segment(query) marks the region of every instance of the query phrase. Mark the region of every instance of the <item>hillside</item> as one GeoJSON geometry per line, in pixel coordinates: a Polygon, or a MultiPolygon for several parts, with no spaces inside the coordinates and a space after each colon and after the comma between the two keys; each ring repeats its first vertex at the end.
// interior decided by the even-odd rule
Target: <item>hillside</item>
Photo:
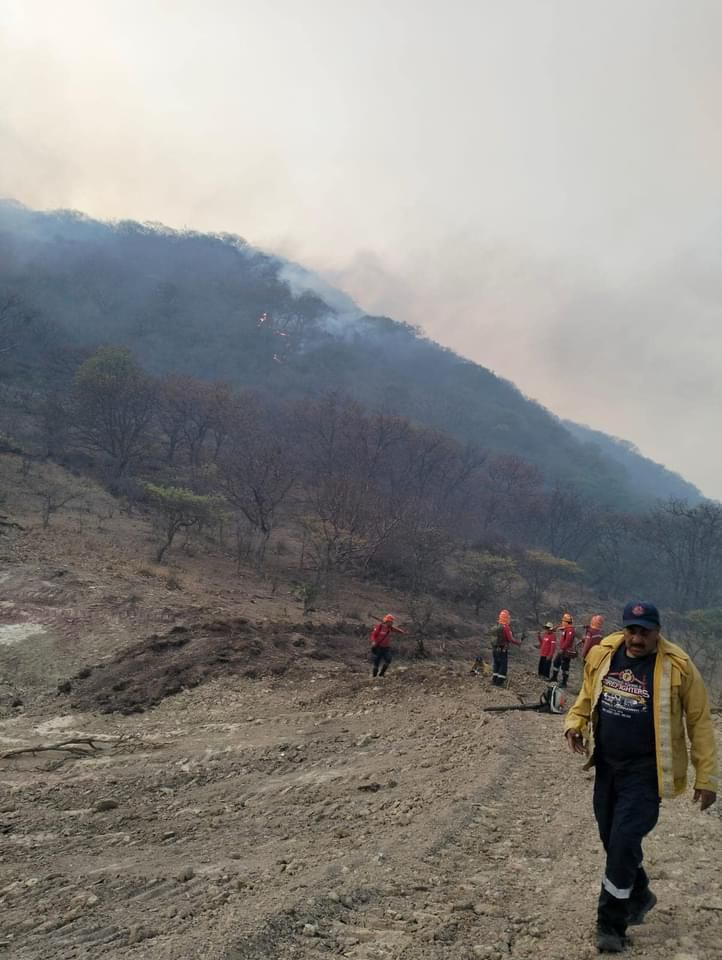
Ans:
{"type": "Polygon", "coordinates": [[[255,387],[273,397],[301,397],[341,389],[370,408],[396,413],[493,452],[518,456],[542,468],[549,483],[560,478],[603,505],[625,510],[661,495],[697,500],[700,494],[692,485],[626,447],[623,455],[601,434],[581,434],[523,395],[513,384],[425,338],[420,332],[388,318],[365,316],[346,296],[299,267],[256,250],[236,236],[174,232],[161,226],[125,222],[104,224],[72,212],[37,213],[10,201],[0,202],[0,291],[13,302],[5,323],[31,317],[19,333],[15,363],[5,366],[4,377],[41,386],[48,383],[47,357],[106,343],[128,345],[148,371],[185,373],[202,378],[225,380],[238,387],[255,387]]]}

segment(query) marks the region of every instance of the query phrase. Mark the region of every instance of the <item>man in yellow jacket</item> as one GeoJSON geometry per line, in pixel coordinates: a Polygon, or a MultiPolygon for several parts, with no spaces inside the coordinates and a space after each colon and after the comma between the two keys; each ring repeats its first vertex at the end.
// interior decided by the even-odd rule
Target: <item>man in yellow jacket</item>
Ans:
{"type": "Polygon", "coordinates": [[[590,650],[585,663],[583,688],[565,720],[565,737],[571,750],[589,757],[588,766],[595,766],[594,811],[607,858],[597,912],[597,945],[600,952],[620,952],[625,948],[627,925],[641,923],[657,901],[642,865],[642,841],[657,823],[660,799],[678,796],[686,789],[688,759],[684,725],[691,744],[691,758],[695,770],[694,799],[703,811],[715,802],[717,789],[716,746],[706,690],[698,670],[683,649],[665,640],[660,633],[660,618],[656,605],[643,601],[632,601],[623,610],[623,632],[611,634],[590,650]]]}

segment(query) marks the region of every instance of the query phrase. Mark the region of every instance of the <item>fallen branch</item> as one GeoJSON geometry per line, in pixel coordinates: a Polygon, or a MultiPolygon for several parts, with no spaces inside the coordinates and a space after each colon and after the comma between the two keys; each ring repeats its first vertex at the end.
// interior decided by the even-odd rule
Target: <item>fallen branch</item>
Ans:
{"type": "Polygon", "coordinates": [[[65,755],[53,761],[46,769],[54,770],[68,762],[90,757],[95,757],[106,752],[103,748],[114,749],[121,747],[127,751],[135,751],[141,749],[161,749],[169,744],[162,742],[148,742],[137,736],[131,734],[114,737],[76,737],[50,744],[39,744],[10,750],[0,755],[0,761],[19,757],[25,755],[35,755],[43,753],[60,753],[65,755]]]}
{"type": "Polygon", "coordinates": [[[36,754],[41,752],[56,751],[62,751],[78,756],[92,756],[93,752],[99,750],[95,743],[114,743],[118,741],[107,741],[96,738],[73,738],[51,744],[42,744],[10,750],[0,755],[0,760],[12,758],[26,754],[36,754]],[[84,748],[90,746],[90,751],[84,748]]]}

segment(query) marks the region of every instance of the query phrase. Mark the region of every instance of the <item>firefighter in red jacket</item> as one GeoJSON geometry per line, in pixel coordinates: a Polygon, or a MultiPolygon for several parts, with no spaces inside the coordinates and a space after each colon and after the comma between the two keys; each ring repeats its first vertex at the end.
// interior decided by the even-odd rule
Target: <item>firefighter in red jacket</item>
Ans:
{"type": "Polygon", "coordinates": [[[549,680],[554,655],[556,647],[556,632],[551,622],[546,622],[544,632],[538,633],[539,653],[539,658],[538,675],[549,680]]]}
{"type": "Polygon", "coordinates": [[[505,609],[499,612],[492,649],[493,670],[492,677],[492,684],[498,686],[505,686],[507,682],[508,670],[508,651],[510,645],[521,646],[521,641],[515,639],[510,626],[511,620],[509,611],[505,609]]]}
{"type": "Polygon", "coordinates": [[[581,654],[582,660],[586,660],[588,653],[592,648],[600,643],[603,638],[603,631],[604,617],[598,614],[591,617],[589,625],[585,629],[581,654]]]}
{"type": "Polygon", "coordinates": [[[563,615],[561,625],[556,629],[560,632],[559,641],[559,651],[554,659],[551,677],[552,682],[556,682],[561,668],[562,678],[560,686],[566,687],[568,683],[571,660],[577,656],[576,641],[576,635],[571,614],[567,612],[563,615]]]}
{"type": "Polygon", "coordinates": [[[392,658],[391,643],[391,637],[393,633],[405,634],[407,632],[394,625],[394,615],[388,614],[383,617],[382,621],[376,624],[370,633],[370,641],[373,666],[372,677],[384,676],[392,658]]]}

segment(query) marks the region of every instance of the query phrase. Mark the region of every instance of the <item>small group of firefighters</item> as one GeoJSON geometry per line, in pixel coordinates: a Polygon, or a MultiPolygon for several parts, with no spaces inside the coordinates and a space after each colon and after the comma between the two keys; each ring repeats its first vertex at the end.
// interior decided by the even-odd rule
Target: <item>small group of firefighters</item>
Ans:
{"type": "MultiPolygon", "coordinates": [[[[604,616],[597,614],[591,617],[581,637],[577,635],[572,616],[568,612],[563,614],[560,624],[556,626],[548,620],[537,636],[539,651],[538,673],[540,677],[557,683],[562,687],[567,687],[572,659],[581,656],[585,660],[590,650],[603,639],[604,616]]],[[[508,678],[508,656],[510,645],[520,646],[524,635],[519,640],[514,637],[511,625],[511,617],[508,610],[504,609],[499,613],[492,646],[492,683],[497,686],[506,686],[508,678]]]]}
{"type": "MultiPolygon", "coordinates": [[[[581,637],[577,636],[572,617],[568,612],[563,614],[560,625],[554,626],[551,621],[544,623],[544,629],[538,633],[539,658],[538,675],[566,687],[568,683],[571,663],[574,658],[580,655],[584,661],[591,649],[602,640],[604,617],[599,614],[592,616],[581,637]]],[[[492,683],[496,686],[506,686],[508,678],[508,660],[510,645],[520,646],[524,636],[519,639],[515,638],[511,625],[511,616],[508,610],[504,609],[499,613],[492,643],[492,683]]],[[[391,663],[393,634],[407,634],[404,630],[396,626],[393,614],[386,614],[373,628],[370,635],[372,670],[372,677],[383,677],[391,663]]]]}

